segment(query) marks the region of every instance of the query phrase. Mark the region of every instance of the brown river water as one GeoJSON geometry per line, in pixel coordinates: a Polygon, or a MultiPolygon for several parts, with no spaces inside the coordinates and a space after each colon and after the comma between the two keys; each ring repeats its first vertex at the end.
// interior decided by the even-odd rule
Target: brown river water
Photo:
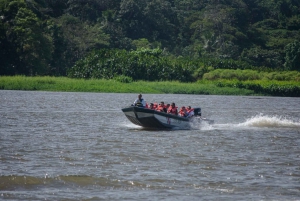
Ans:
{"type": "Polygon", "coordinates": [[[130,123],[120,109],[127,106],[135,100],[138,94],[108,93],[76,93],[13,91],[0,91],[0,200],[152,200],[285,200],[300,200],[300,98],[277,97],[216,96],[198,95],[142,94],[147,102],[174,102],[179,106],[202,107],[202,116],[214,120],[216,124],[193,124],[191,130],[147,130],[130,123]]]}

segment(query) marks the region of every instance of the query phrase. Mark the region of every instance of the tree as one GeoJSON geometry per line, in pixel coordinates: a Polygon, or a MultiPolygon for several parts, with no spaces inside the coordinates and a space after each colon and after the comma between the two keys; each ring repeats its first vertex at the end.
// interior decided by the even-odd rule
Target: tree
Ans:
{"type": "Polygon", "coordinates": [[[82,22],[79,18],[69,15],[64,15],[56,20],[55,34],[54,38],[56,42],[56,51],[60,52],[60,56],[58,55],[57,56],[64,60],[65,69],[74,65],[75,62],[84,56],[88,52],[94,49],[98,49],[109,46],[109,42],[110,36],[104,33],[100,24],[98,23],[92,25],[87,22],[82,22]],[[59,43],[60,40],[63,43],[59,43]]]}
{"type": "Polygon", "coordinates": [[[5,33],[2,44],[6,46],[11,57],[13,55],[13,61],[9,56],[6,62],[5,67],[8,74],[11,74],[11,69],[13,69],[14,73],[19,74],[31,75],[36,74],[48,74],[48,65],[51,59],[51,54],[53,46],[51,44],[51,37],[44,32],[41,25],[41,21],[39,19],[27,6],[24,1],[20,0],[10,1],[1,1],[1,11],[3,14],[2,18],[4,23],[5,33]]]}
{"type": "Polygon", "coordinates": [[[45,4],[46,4],[45,8],[45,12],[51,16],[56,18],[62,16],[67,8],[67,1],[69,0],[45,0],[45,4]]]}
{"type": "Polygon", "coordinates": [[[51,38],[50,38],[43,34],[43,32],[40,27],[40,22],[36,15],[29,10],[25,8],[20,8],[14,20],[13,35],[15,36],[14,43],[16,43],[20,61],[25,65],[21,71],[27,74],[46,74],[48,70],[47,68],[51,57],[52,48],[51,43],[51,38]]]}
{"type": "Polygon", "coordinates": [[[285,53],[286,53],[284,66],[286,70],[300,70],[300,43],[299,41],[295,41],[292,43],[288,44],[285,48],[285,53]]]}

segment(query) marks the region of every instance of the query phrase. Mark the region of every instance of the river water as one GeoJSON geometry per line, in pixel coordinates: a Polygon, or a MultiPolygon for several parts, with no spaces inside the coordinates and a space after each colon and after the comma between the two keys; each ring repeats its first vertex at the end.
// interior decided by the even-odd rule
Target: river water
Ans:
{"type": "Polygon", "coordinates": [[[215,125],[192,125],[194,129],[164,131],[148,130],[134,125],[128,121],[120,109],[132,103],[138,94],[33,92],[27,91],[0,91],[0,200],[146,200],[300,200],[300,98],[227,96],[143,94],[146,102],[174,102],[179,106],[183,105],[200,106],[202,110],[202,116],[215,120],[215,125]]]}

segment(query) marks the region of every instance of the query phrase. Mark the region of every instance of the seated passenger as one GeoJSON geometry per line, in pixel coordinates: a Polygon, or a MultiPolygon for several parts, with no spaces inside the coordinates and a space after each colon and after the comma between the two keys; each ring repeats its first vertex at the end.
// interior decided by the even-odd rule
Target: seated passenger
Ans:
{"type": "Polygon", "coordinates": [[[169,108],[168,107],[167,113],[174,114],[174,115],[178,115],[177,106],[176,108],[174,101],[169,108]]]}
{"type": "Polygon", "coordinates": [[[180,109],[180,111],[178,113],[179,116],[183,117],[187,117],[187,111],[185,107],[186,106],[182,106],[180,109]]]}
{"type": "Polygon", "coordinates": [[[191,108],[191,106],[188,106],[187,109],[187,117],[191,117],[194,116],[194,110],[195,109],[191,108]]]}
{"type": "Polygon", "coordinates": [[[156,109],[158,107],[157,103],[154,103],[153,108],[154,109],[156,109]]]}
{"type": "Polygon", "coordinates": [[[167,111],[170,106],[169,102],[167,105],[166,103],[166,109],[167,111]]]}
{"type": "Polygon", "coordinates": [[[133,106],[141,107],[145,107],[146,106],[146,102],[145,101],[142,97],[142,94],[139,94],[137,99],[134,101],[133,106]]]}
{"type": "Polygon", "coordinates": [[[161,102],[157,108],[156,107],[156,111],[165,112],[166,113],[167,112],[166,108],[164,104],[164,102],[161,102]]]}
{"type": "Polygon", "coordinates": [[[150,103],[148,110],[149,109],[150,109],[154,110],[154,106],[153,103],[150,103]]]}

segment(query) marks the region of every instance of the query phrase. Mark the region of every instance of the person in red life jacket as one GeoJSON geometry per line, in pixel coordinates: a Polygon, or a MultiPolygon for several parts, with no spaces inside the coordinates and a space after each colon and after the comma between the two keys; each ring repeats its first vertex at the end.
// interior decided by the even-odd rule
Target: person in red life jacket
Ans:
{"type": "Polygon", "coordinates": [[[177,106],[176,108],[175,103],[172,103],[170,107],[168,109],[167,113],[174,114],[174,115],[178,115],[177,106]]]}
{"type": "Polygon", "coordinates": [[[187,111],[185,107],[186,106],[182,106],[180,109],[180,111],[178,113],[179,116],[183,117],[187,117],[187,111]]]}
{"type": "Polygon", "coordinates": [[[154,111],[158,106],[157,103],[154,103],[153,106],[154,111]]]}
{"type": "Polygon", "coordinates": [[[191,108],[191,106],[188,106],[187,109],[187,117],[191,117],[194,116],[194,110],[195,109],[191,108]]]}
{"type": "Polygon", "coordinates": [[[150,109],[154,110],[154,106],[153,103],[150,103],[148,110],[149,109],[150,109]]]}
{"type": "Polygon", "coordinates": [[[165,112],[166,113],[167,112],[166,108],[164,104],[164,102],[161,102],[157,108],[156,107],[156,111],[165,112]]]}

